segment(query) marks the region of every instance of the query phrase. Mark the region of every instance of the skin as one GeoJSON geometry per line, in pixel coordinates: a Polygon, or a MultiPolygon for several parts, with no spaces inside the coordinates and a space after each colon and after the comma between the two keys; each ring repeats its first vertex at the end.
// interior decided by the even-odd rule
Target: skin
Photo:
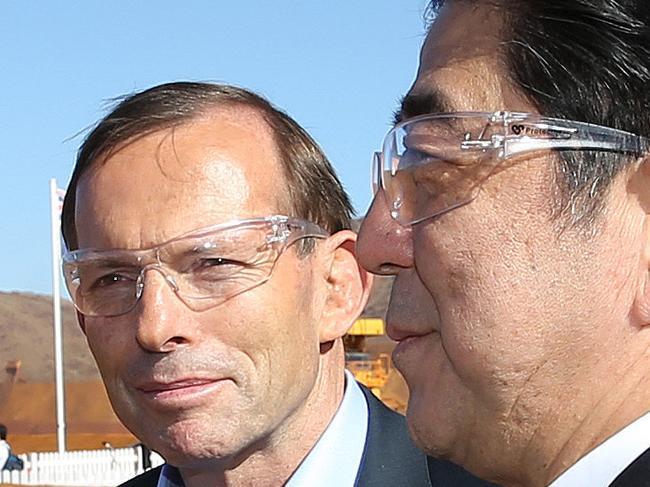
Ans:
{"type": "MultiPolygon", "coordinates": [[[[362,265],[374,273],[396,275],[386,322],[388,334],[399,342],[393,357],[411,389],[407,417],[411,433],[418,445],[432,455],[453,460],[480,477],[505,485],[545,486],[602,441],[650,409],[648,306],[648,258],[650,253],[647,168],[636,165],[614,182],[604,211],[590,232],[567,228],[552,219],[554,172],[552,157],[547,154],[504,165],[488,179],[475,201],[440,216],[412,226],[402,226],[390,217],[382,192],[377,194],[359,233],[358,250],[362,265]]],[[[408,95],[440,94],[446,101],[449,111],[535,111],[534,107],[511,86],[497,57],[499,26],[503,24],[499,11],[460,2],[448,2],[433,25],[422,50],[418,76],[408,95]]],[[[402,113],[403,120],[414,114],[402,113]]]]}
{"type": "MultiPolygon", "coordinates": [[[[358,266],[353,255],[354,234],[344,230],[318,243],[310,256],[298,256],[292,247],[282,254],[269,281],[208,310],[197,313],[185,306],[157,270],[147,272],[143,296],[134,310],[120,317],[102,318],[80,317],[116,414],[133,433],[179,468],[187,486],[250,485],[279,485],[285,482],[325,429],[342,399],[344,358],[341,338],[366,303],[370,280],[358,266]],[[151,393],[151,382],[158,384],[182,384],[179,389],[151,393]]],[[[80,248],[113,249],[144,249],[194,229],[241,218],[264,216],[289,212],[277,148],[269,128],[258,114],[246,108],[214,110],[177,128],[163,130],[132,141],[99,162],[79,181],[76,218],[80,248]]]]}

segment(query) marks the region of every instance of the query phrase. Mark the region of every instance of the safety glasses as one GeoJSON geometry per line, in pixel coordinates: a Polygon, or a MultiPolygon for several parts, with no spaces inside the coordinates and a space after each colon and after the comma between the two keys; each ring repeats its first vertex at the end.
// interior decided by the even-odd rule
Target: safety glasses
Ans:
{"type": "Polygon", "coordinates": [[[299,240],[310,238],[325,239],[329,233],[314,223],[281,215],[235,221],[196,230],[151,248],[142,250],[105,250],[83,249],[63,253],[63,272],[68,290],[76,307],[82,315],[108,317],[126,314],[135,307],[143,292],[147,272],[158,271],[183,302],[194,311],[202,311],[218,305],[230,298],[266,282],[270,277],[278,259],[286,249],[299,240]]]}
{"type": "Polygon", "coordinates": [[[603,151],[627,153],[638,158],[650,149],[650,140],[621,130],[580,122],[551,118],[525,113],[500,111],[496,112],[463,112],[423,115],[399,123],[386,134],[381,151],[373,155],[373,184],[375,193],[382,191],[392,217],[403,225],[411,225],[442,214],[472,201],[478,194],[483,183],[504,160],[515,162],[537,152],[554,150],[603,151]]]}

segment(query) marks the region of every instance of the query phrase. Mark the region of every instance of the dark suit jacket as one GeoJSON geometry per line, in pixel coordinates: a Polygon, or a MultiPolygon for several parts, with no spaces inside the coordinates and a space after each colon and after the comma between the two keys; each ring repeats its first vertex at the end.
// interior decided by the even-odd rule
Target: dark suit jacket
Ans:
{"type": "Polygon", "coordinates": [[[650,449],[648,449],[626,468],[610,485],[610,487],[650,487],[650,449]]]}
{"type": "MultiPolygon", "coordinates": [[[[389,409],[366,388],[361,386],[369,408],[367,437],[355,485],[359,487],[485,487],[493,485],[476,478],[454,464],[430,458],[415,447],[409,438],[404,417],[389,409]]],[[[159,478],[161,466],[142,474],[119,487],[155,487],[159,478]]]]}

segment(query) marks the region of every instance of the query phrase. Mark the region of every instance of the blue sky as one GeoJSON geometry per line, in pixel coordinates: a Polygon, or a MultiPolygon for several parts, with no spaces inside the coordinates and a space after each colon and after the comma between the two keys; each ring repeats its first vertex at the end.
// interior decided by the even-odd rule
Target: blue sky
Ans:
{"type": "Polygon", "coordinates": [[[427,0],[234,1],[138,2],[115,0],[110,2],[70,0],[57,2],[4,2],[0,22],[0,149],[0,173],[2,177],[0,231],[0,291],[18,290],[49,294],[51,289],[48,182],[54,176],[64,188],[70,177],[76,150],[84,135],[74,136],[103,116],[111,98],[172,80],[220,81],[236,84],[262,93],[304,125],[327,152],[360,214],[364,212],[370,202],[370,153],[379,146],[400,96],[407,90],[414,78],[424,31],[423,12],[427,0]]]}

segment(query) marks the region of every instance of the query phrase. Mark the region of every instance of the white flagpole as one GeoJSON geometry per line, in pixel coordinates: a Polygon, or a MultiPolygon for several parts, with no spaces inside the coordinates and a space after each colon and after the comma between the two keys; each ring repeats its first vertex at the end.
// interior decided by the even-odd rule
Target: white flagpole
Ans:
{"type": "Polygon", "coordinates": [[[61,311],[60,282],[61,247],[60,240],[60,228],[61,224],[56,179],[52,178],[50,184],[51,228],[52,258],[52,286],[54,329],[54,350],[56,394],[57,452],[64,452],[66,448],[65,399],[63,368],[63,353],[61,311]]]}

